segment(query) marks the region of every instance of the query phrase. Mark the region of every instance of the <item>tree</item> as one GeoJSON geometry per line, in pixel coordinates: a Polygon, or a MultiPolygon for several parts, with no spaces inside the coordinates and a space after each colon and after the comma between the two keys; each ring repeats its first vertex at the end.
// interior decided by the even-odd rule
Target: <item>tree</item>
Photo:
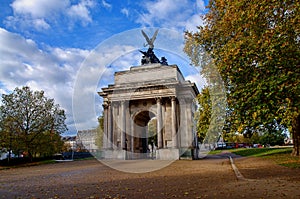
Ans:
{"type": "Polygon", "coordinates": [[[148,143],[157,146],[157,120],[156,118],[152,118],[148,123],[148,143]]]}
{"type": "Polygon", "coordinates": [[[104,129],[103,131],[104,127],[104,116],[100,116],[99,118],[98,116],[98,125],[96,129],[97,134],[95,135],[97,136],[95,142],[96,145],[100,150],[103,146],[103,133],[104,129]]]}
{"type": "Polygon", "coordinates": [[[60,135],[56,133],[52,133],[48,131],[49,132],[46,132],[39,134],[37,138],[31,143],[32,147],[32,153],[34,157],[40,156],[38,157],[49,157],[56,153],[62,152],[64,146],[64,142],[62,140],[60,135]]]}
{"type": "Polygon", "coordinates": [[[261,127],[261,134],[259,142],[261,144],[274,146],[275,145],[282,145],[284,144],[284,140],[287,136],[286,132],[286,128],[282,125],[280,125],[278,121],[274,120],[273,121],[273,122],[261,127]]]}
{"type": "Polygon", "coordinates": [[[227,92],[228,105],[233,112],[234,119],[231,123],[239,132],[243,132],[247,127],[257,128],[261,125],[271,124],[274,119],[281,120],[282,124],[288,127],[292,135],[294,143],[293,155],[299,155],[300,127],[300,58],[300,1],[288,0],[255,0],[251,1],[245,0],[211,0],[209,6],[209,11],[204,17],[205,23],[205,27],[199,27],[199,31],[195,33],[186,33],[186,41],[185,50],[191,58],[193,63],[197,65],[204,51],[210,55],[223,79],[227,92]]]}
{"type": "Polygon", "coordinates": [[[208,131],[211,119],[211,114],[212,110],[210,96],[208,87],[206,87],[202,89],[201,93],[197,96],[197,100],[199,105],[196,117],[197,125],[197,134],[199,142],[201,142],[202,143],[206,136],[208,131]]]}
{"type": "MultiPolygon", "coordinates": [[[[42,148],[48,148],[40,146],[50,146],[54,143],[53,139],[57,140],[57,135],[59,135],[67,130],[67,128],[64,122],[66,118],[64,110],[60,109],[59,105],[55,104],[53,99],[46,98],[43,91],[31,91],[29,87],[26,86],[22,88],[17,88],[10,94],[2,94],[2,104],[0,107],[0,121],[2,142],[7,143],[12,143],[12,150],[27,152],[31,160],[34,152],[44,153],[46,151],[41,151],[42,148]]],[[[53,149],[53,153],[57,152],[53,149]]]]}
{"type": "MultiPolygon", "coordinates": [[[[3,119],[3,122],[0,122],[0,144],[1,150],[6,150],[4,151],[9,152],[8,157],[8,163],[10,163],[12,149],[15,149],[15,146],[18,146],[18,143],[16,139],[16,135],[12,133],[13,126],[9,126],[8,124],[10,123],[12,119],[10,117],[3,119]]],[[[17,150],[16,150],[17,152],[19,151],[17,150]]]]}
{"type": "Polygon", "coordinates": [[[204,152],[208,146],[212,146],[217,142],[219,138],[222,133],[224,124],[228,110],[226,98],[226,90],[223,83],[222,79],[216,67],[215,66],[214,62],[206,52],[201,47],[194,45],[194,39],[186,40],[186,46],[185,50],[188,55],[192,54],[195,49],[199,54],[199,56],[194,56],[192,62],[197,64],[196,66],[201,66],[201,74],[205,79],[207,84],[205,88],[203,89],[201,94],[197,97],[198,102],[200,106],[200,109],[205,107],[206,110],[198,110],[200,111],[204,111],[206,115],[200,119],[198,113],[196,113],[197,130],[199,138],[201,142],[200,151],[204,152]],[[194,48],[189,47],[193,46],[194,48]],[[209,103],[209,105],[207,104],[204,103],[209,103]]]}

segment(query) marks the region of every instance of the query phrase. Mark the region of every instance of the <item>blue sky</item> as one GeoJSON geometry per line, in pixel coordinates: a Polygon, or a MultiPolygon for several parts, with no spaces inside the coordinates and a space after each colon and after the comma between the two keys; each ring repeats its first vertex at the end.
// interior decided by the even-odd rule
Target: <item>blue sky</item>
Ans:
{"type": "MultiPolygon", "coordinates": [[[[95,101],[92,107],[98,116],[101,111],[101,101],[94,94],[103,84],[108,83],[113,75],[108,66],[113,65],[119,66],[114,70],[127,70],[130,66],[139,64],[141,56],[137,49],[146,50],[143,46],[144,39],[140,33],[140,29],[144,29],[147,34],[152,35],[156,28],[161,28],[155,44],[158,48],[157,53],[158,57],[165,56],[171,64],[188,67],[188,59],[181,53],[183,33],[185,30],[196,31],[196,27],[203,24],[200,15],[204,13],[207,0],[148,0],[144,1],[124,0],[27,0],[1,0],[0,9],[0,94],[6,94],[18,87],[28,85],[34,90],[44,90],[48,98],[54,98],[56,103],[66,110],[68,131],[65,135],[71,135],[76,133],[76,129],[94,128],[97,124],[94,115],[90,115],[88,109],[73,117],[74,97],[74,90],[80,89],[83,95],[95,96],[95,101]],[[171,41],[179,47],[176,51],[168,49],[171,44],[163,44],[173,36],[177,37],[171,41]],[[84,78],[91,80],[88,84],[84,78]]],[[[192,69],[185,68],[187,78],[193,81],[197,79],[192,69]]],[[[84,99],[79,109],[84,109],[84,99]]]]}

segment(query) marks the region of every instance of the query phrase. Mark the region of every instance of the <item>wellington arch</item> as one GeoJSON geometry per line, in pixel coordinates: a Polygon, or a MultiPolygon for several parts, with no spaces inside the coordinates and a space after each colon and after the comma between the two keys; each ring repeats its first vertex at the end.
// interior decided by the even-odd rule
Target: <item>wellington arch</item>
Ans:
{"type": "Polygon", "coordinates": [[[146,62],[139,66],[133,66],[129,70],[116,72],[114,75],[114,84],[104,87],[98,94],[103,97],[104,119],[103,152],[104,159],[136,159],[153,158],[163,160],[174,160],[184,158],[197,158],[197,138],[194,119],[194,114],[197,108],[194,100],[199,92],[195,84],[185,80],[178,66],[159,63],[146,62]],[[155,144],[150,138],[151,136],[148,131],[148,123],[154,117],[156,120],[155,144]],[[149,153],[154,151],[152,147],[156,148],[151,157],[149,153]]]}
{"type": "Polygon", "coordinates": [[[103,145],[102,148],[104,159],[122,159],[120,160],[153,158],[161,160],[174,160],[182,158],[197,158],[198,155],[197,136],[195,128],[194,115],[196,109],[195,98],[199,93],[196,84],[186,80],[177,65],[168,65],[166,57],[158,59],[153,51],[154,47],[154,42],[158,33],[157,29],[151,38],[141,29],[142,34],[146,40],[147,44],[143,46],[149,46],[147,51],[139,51],[143,54],[140,66],[132,66],[129,70],[114,72],[114,84],[104,87],[98,94],[103,98],[104,120],[103,145]],[[156,117],[156,128],[155,132],[149,130],[149,122],[156,117]]]}

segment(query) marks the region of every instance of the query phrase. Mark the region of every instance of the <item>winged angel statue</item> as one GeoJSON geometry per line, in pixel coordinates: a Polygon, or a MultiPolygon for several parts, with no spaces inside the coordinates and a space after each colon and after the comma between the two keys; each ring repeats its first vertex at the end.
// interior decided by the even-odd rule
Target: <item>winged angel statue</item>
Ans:
{"type": "Polygon", "coordinates": [[[142,30],[141,31],[143,35],[147,42],[147,45],[145,42],[144,47],[149,46],[149,48],[153,49],[154,47],[154,42],[157,36],[159,30],[157,29],[154,34],[152,38],[150,40],[146,33],[142,30]]]}
{"type": "Polygon", "coordinates": [[[160,63],[164,65],[168,65],[167,62],[167,61],[163,56],[161,61],[157,58],[153,51],[154,47],[154,42],[156,38],[158,33],[158,28],[153,35],[152,38],[149,38],[147,34],[142,30],[141,29],[142,34],[146,40],[148,42],[144,44],[144,47],[149,46],[147,52],[141,51],[140,52],[144,55],[141,61],[142,63],[142,65],[150,63],[160,63]]]}

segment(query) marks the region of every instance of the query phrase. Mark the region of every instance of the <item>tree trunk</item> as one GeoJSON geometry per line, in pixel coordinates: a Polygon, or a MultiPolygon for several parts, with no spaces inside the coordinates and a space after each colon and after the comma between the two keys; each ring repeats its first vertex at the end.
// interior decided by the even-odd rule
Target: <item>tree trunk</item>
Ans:
{"type": "Polygon", "coordinates": [[[293,150],[292,155],[295,156],[299,156],[299,149],[300,145],[299,147],[300,141],[300,114],[297,114],[297,116],[293,118],[292,125],[292,130],[293,146],[293,150]]]}
{"type": "Polygon", "coordinates": [[[31,152],[29,151],[28,150],[28,155],[30,163],[31,162],[33,162],[33,156],[31,152]]]}
{"type": "Polygon", "coordinates": [[[33,160],[33,155],[31,149],[30,151],[29,143],[30,142],[26,141],[26,148],[28,155],[29,161],[32,162],[33,160]]]}

